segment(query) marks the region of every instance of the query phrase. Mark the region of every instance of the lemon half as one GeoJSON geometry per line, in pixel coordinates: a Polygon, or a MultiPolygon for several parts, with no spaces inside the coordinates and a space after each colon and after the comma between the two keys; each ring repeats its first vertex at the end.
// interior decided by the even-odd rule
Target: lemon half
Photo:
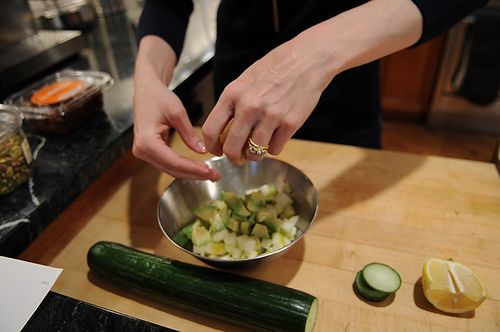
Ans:
{"type": "Polygon", "coordinates": [[[476,273],[466,266],[455,261],[436,258],[430,258],[425,263],[423,267],[422,283],[424,294],[427,299],[432,305],[438,309],[448,313],[463,313],[471,311],[475,309],[486,299],[487,295],[485,286],[476,273]]]}

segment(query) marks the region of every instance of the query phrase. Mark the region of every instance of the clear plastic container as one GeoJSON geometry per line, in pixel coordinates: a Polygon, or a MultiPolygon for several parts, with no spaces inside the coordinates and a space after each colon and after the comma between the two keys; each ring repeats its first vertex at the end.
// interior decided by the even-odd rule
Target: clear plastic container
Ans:
{"type": "Polygon", "coordinates": [[[0,104],[0,196],[9,193],[26,181],[32,176],[34,165],[30,145],[22,129],[22,118],[19,112],[13,109],[0,104]]]}
{"type": "Polygon", "coordinates": [[[103,107],[102,91],[113,85],[113,80],[109,74],[103,72],[65,70],[51,75],[6,98],[4,103],[8,105],[15,105],[22,113],[26,122],[32,131],[40,133],[67,134],[81,125],[89,116],[103,107]]]}

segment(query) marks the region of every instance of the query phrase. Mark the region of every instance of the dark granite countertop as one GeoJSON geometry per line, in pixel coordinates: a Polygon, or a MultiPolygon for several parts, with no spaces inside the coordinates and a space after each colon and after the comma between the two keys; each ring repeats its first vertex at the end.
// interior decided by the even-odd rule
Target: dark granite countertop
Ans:
{"type": "Polygon", "coordinates": [[[25,249],[77,196],[115,161],[130,148],[132,140],[132,79],[136,49],[136,43],[132,26],[123,14],[101,19],[95,27],[84,34],[86,47],[75,56],[49,71],[53,72],[66,68],[81,70],[97,70],[110,73],[115,81],[115,85],[103,93],[104,110],[92,116],[77,129],[69,134],[63,136],[34,134],[25,126],[25,132],[28,137],[35,158],[35,169],[32,178],[12,192],[0,198],[0,255],[15,257],[25,249]]]}
{"type": "MultiPolygon", "coordinates": [[[[36,134],[25,128],[35,159],[35,170],[31,179],[12,192],[0,198],[0,256],[16,257],[74,200],[131,147],[133,138],[132,117],[133,75],[136,46],[134,25],[125,12],[100,17],[94,27],[84,33],[85,47],[80,53],[44,74],[45,75],[67,68],[79,70],[96,70],[110,73],[114,80],[114,85],[103,93],[104,109],[84,122],[78,129],[64,136],[36,134]]],[[[22,331],[171,331],[166,328],[127,316],[49,291],[49,293],[22,331]]],[[[184,50],[170,86],[183,101],[210,70],[214,35],[208,35],[202,19],[194,21],[186,39],[184,50]]]]}
{"type": "Polygon", "coordinates": [[[114,331],[125,332],[129,331],[154,332],[161,332],[176,331],[158,325],[125,315],[81,301],[53,292],[49,292],[23,329],[24,332],[34,331],[38,332],[43,331],[69,331],[73,332],[86,331],[91,331],[95,332],[104,331],[114,331]]]}
{"type": "MultiPolygon", "coordinates": [[[[133,74],[136,51],[136,43],[134,26],[124,12],[111,15],[101,17],[93,28],[84,33],[85,47],[78,55],[51,69],[49,73],[66,68],[81,70],[96,70],[110,73],[114,80],[114,85],[103,93],[104,104],[103,111],[94,115],[73,132],[63,136],[36,134],[25,128],[35,159],[35,171],[31,179],[11,193],[0,197],[0,256],[16,257],[81,193],[131,147],[133,136],[132,119],[133,74]]],[[[188,38],[171,86],[181,98],[189,93],[195,84],[207,74],[211,66],[212,44],[204,32],[203,40],[197,39],[198,33],[194,30],[195,38],[188,38]]],[[[206,30],[206,27],[197,25],[199,30],[206,30]]]]}

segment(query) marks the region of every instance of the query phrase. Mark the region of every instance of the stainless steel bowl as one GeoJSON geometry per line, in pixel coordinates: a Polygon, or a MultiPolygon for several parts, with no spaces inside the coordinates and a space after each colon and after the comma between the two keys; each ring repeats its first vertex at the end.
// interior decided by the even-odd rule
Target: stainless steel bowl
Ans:
{"type": "Polygon", "coordinates": [[[317,191],[308,177],[298,169],[289,164],[276,159],[266,158],[260,162],[249,162],[239,167],[232,165],[226,157],[215,157],[206,162],[221,174],[221,179],[216,182],[196,180],[186,180],[176,179],[168,186],[160,198],[157,212],[159,224],[164,234],[175,246],[208,264],[223,268],[238,267],[270,259],[283,253],[300,240],[314,221],[318,206],[317,191]],[[187,224],[194,221],[193,211],[206,201],[218,199],[222,191],[233,191],[242,197],[246,190],[256,188],[266,184],[274,184],[279,185],[286,182],[292,187],[291,197],[294,201],[294,206],[299,216],[296,239],[286,246],[274,252],[263,254],[254,258],[229,260],[204,257],[182,247],[175,243],[172,239],[175,234],[187,224]]]}

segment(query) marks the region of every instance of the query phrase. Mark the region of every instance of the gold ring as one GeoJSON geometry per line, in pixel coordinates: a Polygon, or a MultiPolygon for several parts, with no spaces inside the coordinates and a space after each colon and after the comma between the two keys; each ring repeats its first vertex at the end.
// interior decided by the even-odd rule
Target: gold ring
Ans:
{"type": "Polygon", "coordinates": [[[249,152],[258,156],[265,156],[269,147],[269,145],[263,146],[257,144],[251,139],[253,138],[249,138],[248,141],[248,148],[249,152]]]}

